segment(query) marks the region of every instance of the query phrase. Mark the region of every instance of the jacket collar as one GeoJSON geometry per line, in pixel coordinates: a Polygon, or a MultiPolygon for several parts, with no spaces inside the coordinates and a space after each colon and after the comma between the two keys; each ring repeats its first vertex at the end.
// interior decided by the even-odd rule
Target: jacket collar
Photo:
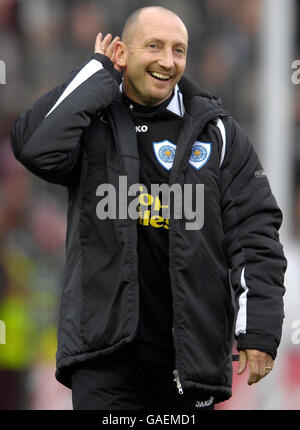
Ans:
{"type": "MultiPolygon", "coordinates": [[[[166,109],[171,112],[183,118],[187,110],[192,116],[196,118],[200,116],[208,110],[216,109],[220,109],[221,99],[212,95],[206,90],[200,87],[193,81],[185,76],[184,75],[174,89],[174,95],[166,109]]],[[[122,93],[123,87],[123,83],[122,81],[119,87],[122,93]]]]}
{"type": "Polygon", "coordinates": [[[217,97],[212,95],[206,90],[200,87],[193,81],[185,76],[183,76],[178,85],[180,91],[183,95],[183,102],[186,110],[192,117],[197,118],[210,111],[215,110],[222,110],[224,114],[226,113],[221,107],[221,99],[217,97]]]}
{"type": "Polygon", "coordinates": [[[185,109],[183,101],[183,95],[180,90],[178,85],[176,84],[175,88],[174,89],[174,93],[173,97],[170,102],[166,109],[177,115],[181,117],[184,117],[185,111],[185,109]]]}
{"type": "MultiPolygon", "coordinates": [[[[183,95],[180,90],[178,85],[176,83],[176,85],[174,89],[174,93],[173,97],[170,102],[166,108],[168,110],[176,115],[181,116],[179,117],[184,117],[185,111],[185,109],[183,101],[183,95]]],[[[122,82],[119,87],[121,92],[123,91],[123,82],[122,82]]]]}

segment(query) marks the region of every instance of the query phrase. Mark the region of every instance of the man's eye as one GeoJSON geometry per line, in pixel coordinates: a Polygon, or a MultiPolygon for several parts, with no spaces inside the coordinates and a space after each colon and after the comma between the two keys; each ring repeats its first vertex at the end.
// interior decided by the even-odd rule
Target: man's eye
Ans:
{"type": "Polygon", "coordinates": [[[149,44],[149,47],[152,49],[161,49],[162,47],[163,46],[159,43],[157,42],[153,42],[149,44]]]}
{"type": "Polygon", "coordinates": [[[180,54],[184,54],[185,52],[186,51],[182,48],[176,48],[176,53],[180,54]]]}

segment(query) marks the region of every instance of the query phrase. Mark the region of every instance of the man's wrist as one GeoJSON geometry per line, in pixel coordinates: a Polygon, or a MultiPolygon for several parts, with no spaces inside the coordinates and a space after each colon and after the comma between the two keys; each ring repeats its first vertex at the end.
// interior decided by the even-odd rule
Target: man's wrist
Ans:
{"type": "Polygon", "coordinates": [[[119,84],[121,83],[122,79],[122,74],[116,69],[115,68],[113,63],[109,58],[109,57],[103,54],[97,53],[95,53],[93,57],[95,59],[100,62],[105,69],[111,73],[113,77],[117,82],[119,84]]]}
{"type": "Polygon", "coordinates": [[[274,340],[267,336],[260,336],[253,334],[248,334],[246,335],[242,334],[237,337],[237,351],[248,349],[255,349],[264,352],[269,353],[274,360],[276,358],[278,345],[274,340]]]}

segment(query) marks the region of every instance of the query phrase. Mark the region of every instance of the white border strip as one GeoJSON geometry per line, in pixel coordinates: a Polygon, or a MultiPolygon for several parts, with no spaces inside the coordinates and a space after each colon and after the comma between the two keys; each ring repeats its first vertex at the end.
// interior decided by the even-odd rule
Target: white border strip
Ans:
{"type": "Polygon", "coordinates": [[[184,116],[185,110],[183,103],[183,96],[177,84],[176,84],[173,97],[166,109],[179,116],[182,117],[184,116]]]}
{"type": "Polygon", "coordinates": [[[245,277],[245,269],[244,267],[241,273],[241,285],[244,290],[244,292],[240,295],[239,300],[239,310],[237,316],[236,323],[236,327],[235,331],[237,336],[240,334],[244,334],[246,333],[247,323],[247,294],[249,290],[246,284],[245,277]]]}
{"type": "Polygon", "coordinates": [[[224,124],[220,118],[217,121],[216,125],[219,129],[222,137],[223,142],[222,147],[220,162],[219,167],[221,167],[223,163],[225,157],[226,149],[226,132],[224,124]]]}
{"type": "Polygon", "coordinates": [[[45,117],[45,118],[57,108],[63,101],[67,97],[77,88],[95,73],[103,68],[102,64],[97,60],[95,59],[91,59],[84,68],[79,71],[79,72],[67,87],[54,105],[45,117]]]}

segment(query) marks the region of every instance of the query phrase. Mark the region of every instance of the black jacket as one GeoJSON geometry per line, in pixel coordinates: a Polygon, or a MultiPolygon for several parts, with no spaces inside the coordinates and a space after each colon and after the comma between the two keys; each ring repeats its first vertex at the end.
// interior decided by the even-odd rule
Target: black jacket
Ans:
{"type": "MultiPolygon", "coordinates": [[[[186,230],[186,219],[173,219],[171,202],[169,240],[169,268],[173,297],[174,321],[173,331],[176,354],[176,366],[183,389],[192,387],[202,389],[215,396],[217,402],[231,397],[232,367],[232,349],[235,325],[238,349],[253,348],[268,352],[274,357],[280,342],[283,317],[283,281],[286,263],[278,236],[282,218],[261,165],[252,146],[239,126],[219,105],[216,100],[184,77],[179,84],[183,97],[185,109],[184,124],[177,145],[174,163],[170,175],[170,184],[177,183],[204,184],[205,193],[204,208],[205,221],[201,230],[186,230]],[[211,143],[211,154],[206,164],[198,171],[189,164],[192,145],[197,140],[211,143]],[[226,129],[223,138],[217,123],[220,118],[226,129]],[[232,291],[235,297],[236,309],[233,305],[232,291]]],[[[119,85],[113,75],[113,66],[106,57],[98,54],[78,71],[74,72],[69,80],[41,97],[34,106],[17,120],[12,131],[12,147],[16,158],[35,174],[48,181],[68,186],[69,198],[66,248],[67,252],[58,327],[57,380],[70,388],[70,370],[76,363],[115,351],[134,339],[139,316],[139,286],[137,264],[137,236],[136,221],[129,219],[99,219],[96,215],[96,208],[99,198],[95,192],[101,183],[113,183],[118,193],[119,177],[127,175],[128,186],[139,182],[139,162],[135,128],[128,108],[122,101],[119,85]]]]}

